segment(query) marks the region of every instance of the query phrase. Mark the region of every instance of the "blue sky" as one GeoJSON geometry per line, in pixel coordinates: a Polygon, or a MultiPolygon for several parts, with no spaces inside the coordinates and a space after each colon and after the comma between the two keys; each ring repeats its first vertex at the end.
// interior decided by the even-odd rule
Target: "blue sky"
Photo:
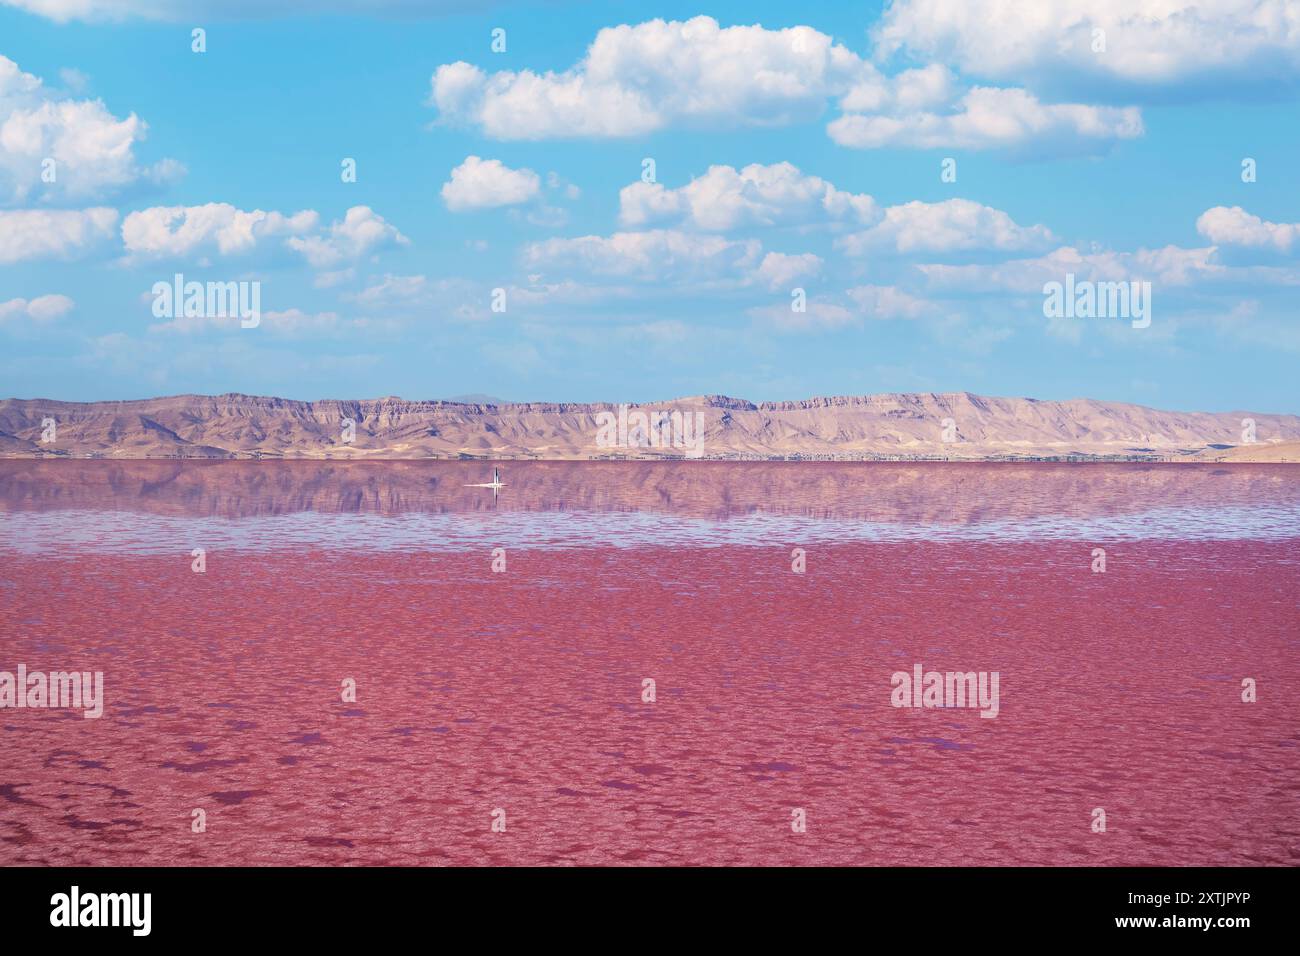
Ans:
{"type": "Polygon", "coordinates": [[[887,391],[959,391],[1047,398],[1091,397],[1183,409],[1299,412],[1300,294],[1300,3],[1275,1],[1046,0],[1004,15],[991,0],[910,0],[881,4],[497,4],[485,13],[457,12],[457,4],[328,0],[326,16],[300,17],[301,3],[246,4],[256,15],[218,15],[202,0],[0,0],[0,395],[90,400],[233,391],[301,398],[490,394],[513,400],[642,401],[713,392],[760,400],[887,391]],[[1151,325],[1135,329],[1126,317],[1047,318],[1042,287],[1070,273],[1083,282],[1151,282],[1151,325]],[[178,273],[195,282],[260,282],[262,320],[254,329],[222,316],[155,316],[152,287],[178,273]],[[192,28],[206,30],[206,53],[192,52],[192,28]],[[356,159],[356,182],[341,179],[343,159],[356,159]],[[505,30],[505,52],[491,50],[495,28],[505,30]],[[941,178],[945,158],[955,160],[956,181],[941,178]]]}

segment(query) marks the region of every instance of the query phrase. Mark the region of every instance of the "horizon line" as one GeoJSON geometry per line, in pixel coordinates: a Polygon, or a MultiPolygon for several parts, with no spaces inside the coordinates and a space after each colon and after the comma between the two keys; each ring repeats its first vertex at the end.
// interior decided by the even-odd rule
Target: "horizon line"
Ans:
{"type": "Polygon", "coordinates": [[[497,408],[530,406],[653,407],[679,402],[694,402],[716,407],[743,405],[756,409],[785,407],[817,402],[827,403],[850,402],[889,397],[973,398],[982,400],[1013,401],[1061,405],[1086,402],[1164,412],[1217,415],[1244,412],[1279,416],[1300,417],[1300,412],[1258,412],[1242,407],[1219,411],[1161,407],[1128,401],[1081,396],[1064,399],[1046,399],[1023,395],[994,395],[965,390],[947,391],[920,390],[871,392],[851,394],[813,395],[804,398],[758,401],[721,393],[703,393],[643,401],[596,401],[512,400],[468,401],[466,396],[450,398],[410,398],[394,395],[359,398],[330,398],[296,399],[273,394],[258,394],[234,391],[217,393],[185,392],[126,399],[99,399],[83,401],[36,396],[29,398],[14,396],[0,399],[0,403],[44,403],[85,406],[102,405],[127,405],[181,399],[216,399],[231,398],[261,400],[307,405],[397,402],[425,405],[451,405],[469,408],[497,408]]]}

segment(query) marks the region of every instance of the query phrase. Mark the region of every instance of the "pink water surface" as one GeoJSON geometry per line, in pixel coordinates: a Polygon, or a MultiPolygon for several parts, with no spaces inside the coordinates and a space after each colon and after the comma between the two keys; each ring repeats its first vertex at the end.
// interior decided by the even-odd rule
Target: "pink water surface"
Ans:
{"type": "Polygon", "coordinates": [[[806,541],[729,544],[506,548],[507,571],[494,574],[490,549],[257,548],[210,551],[205,574],[192,573],[189,554],[140,554],[114,548],[0,547],[0,668],[103,670],[107,703],[99,721],[65,710],[0,710],[0,863],[9,864],[1233,864],[1294,865],[1300,858],[1300,552],[1296,538],[1137,538],[1109,542],[1042,536],[1023,539],[806,541]],[[918,663],[927,669],[1000,672],[1000,715],[982,720],[975,710],[892,708],[890,675],[918,663]],[[1092,573],[1092,548],[1107,546],[1107,573],[1092,573]],[[791,572],[792,548],[806,548],[807,573],[791,572]],[[1244,677],[1257,680],[1258,703],[1241,702],[1244,677]],[[793,809],[806,811],[807,833],[791,832],[793,809]],[[191,832],[193,809],[206,810],[207,832],[191,832]],[[346,678],[357,681],[357,703],[339,699],[346,678]],[[657,701],[641,701],[645,677],[657,681],[657,701]],[[1106,810],[1106,833],[1090,829],[1096,807],[1106,810]],[[506,832],[491,831],[494,809],[506,811],[506,832]]]}

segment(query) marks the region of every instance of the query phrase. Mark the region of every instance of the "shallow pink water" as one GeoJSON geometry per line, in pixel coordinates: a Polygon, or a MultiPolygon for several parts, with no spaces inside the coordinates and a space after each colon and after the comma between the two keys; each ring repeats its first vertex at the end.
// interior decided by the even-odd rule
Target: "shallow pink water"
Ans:
{"type": "Polygon", "coordinates": [[[191,572],[189,551],[161,555],[16,540],[0,538],[0,584],[5,602],[0,668],[103,670],[107,703],[99,721],[65,710],[0,710],[0,864],[395,863],[1295,864],[1300,857],[1300,550],[1294,537],[1165,539],[773,540],[764,544],[506,547],[507,571],[492,573],[490,546],[420,551],[348,547],[210,550],[204,575],[191,572]],[[1000,672],[1000,715],[982,720],[974,710],[892,708],[890,675],[920,662],[926,669],[1000,672]],[[1107,573],[1091,573],[1091,548],[1107,547],[1107,573]],[[791,572],[791,548],[807,549],[807,573],[791,572]],[[1242,678],[1258,681],[1258,703],[1241,702],[1242,678]],[[339,700],[344,679],[357,681],[357,703],[339,700]],[[793,809],[806,811],[807,833],[791,832],[793,809]],[[191,832],[193,809],[206,811],[207,832],[191,832]],[[1095,807],[1105,808],[1107,832],[1091,832],[1095,807]],[[654,704],[640,699],[645,677],[658,685],[654,704]],[[490,829],[496,808],[505,810],[505,833],[490,829]]]}

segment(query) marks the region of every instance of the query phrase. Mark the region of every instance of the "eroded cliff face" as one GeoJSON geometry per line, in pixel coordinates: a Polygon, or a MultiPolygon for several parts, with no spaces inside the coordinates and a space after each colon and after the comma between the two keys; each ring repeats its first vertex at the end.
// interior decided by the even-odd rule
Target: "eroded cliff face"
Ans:
{"type": "Polygon", "coordinates": [[[357,459],[490,457],[550,459],[696,457],[696,449],[675,441],[672,428],[657,429],[648,437],[625,425],[629,416],[677,413],[699,423],[698,458],[980,458],[1094,456],[1132,458],[1297,460],[1300,416],[1246,412],[1183,413],[1087,399],[1056,401],[981,396],[965,393],[898,393],[758,403],[713,394],[624,407],[618,429],[600,434],[621,411],[617,404],[543,403],[473,404],[388,398],[305,402],[237,394],[214,396],[185,395],[135,401],[83,403],[19,399],[0,400],[0,457],[210,458],[322,458],[357,459]],[[1247,442],[1245,419],[1253,422],[1255,442],[1247,442]]]}

